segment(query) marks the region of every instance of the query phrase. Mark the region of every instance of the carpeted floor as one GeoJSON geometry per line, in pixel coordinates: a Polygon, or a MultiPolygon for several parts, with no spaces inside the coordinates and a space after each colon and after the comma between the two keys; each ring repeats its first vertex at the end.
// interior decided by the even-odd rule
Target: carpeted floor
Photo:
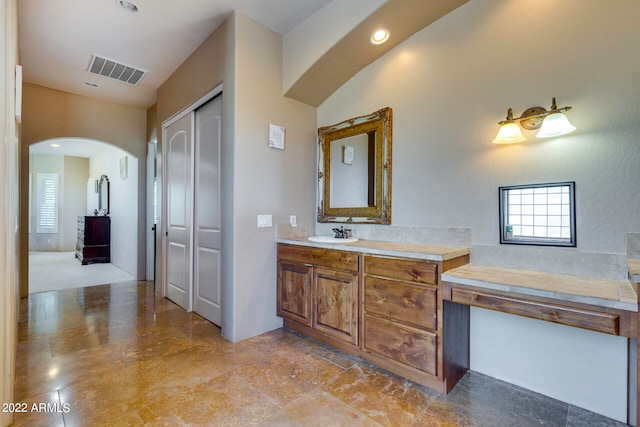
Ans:
{"type": "Polygon", "coordinates": [[[97,264],[81,265],[80,261],[74,256],[74,252],[29,252],[29,293],[36,293],[48,291],[115,283],[135,280],[133,276],[111,264],[97,264]]]}

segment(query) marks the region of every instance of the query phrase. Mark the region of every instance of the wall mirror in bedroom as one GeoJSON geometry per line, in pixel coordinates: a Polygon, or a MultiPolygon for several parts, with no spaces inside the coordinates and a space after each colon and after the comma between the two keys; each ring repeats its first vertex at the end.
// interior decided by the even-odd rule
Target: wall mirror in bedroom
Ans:
{"type": "Polygon", "coordinates": [[[388,106],[369,115],[349,119],[331,126],[318,128],[318,222],[391,224],[391,162],[392,110],[388,106]]]}
{"type": "Polygon", "coordinates": [[[103,174],[100,178],[98,186],[98,209],[99,215],[108,215],[110,211],[110,186],[108,176],[103,174]]]}

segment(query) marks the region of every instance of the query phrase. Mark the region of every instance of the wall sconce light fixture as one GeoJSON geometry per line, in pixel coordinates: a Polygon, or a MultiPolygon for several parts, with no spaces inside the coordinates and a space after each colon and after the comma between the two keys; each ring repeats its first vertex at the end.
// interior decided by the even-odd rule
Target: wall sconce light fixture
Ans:
{"type": "Polygon", "coordinates": [[[524,111],[522,115],[517,118],[513,118],[513,111],[509,107],[506,119],[497,123],[501,126],[496,137],[492,142],[496,144],[504,144],[522,142],[526,140],[519,127],[529,130],[540,129],[536,135],[539,139],[564,135],[574,131],[576,128],[571,124],[566,116],[563,112],[569,111],[573,107],[569,106],[557,108],[555,96],[553,97],[551,106],[549,111],[542,107],[532,107],[524,111]]]}

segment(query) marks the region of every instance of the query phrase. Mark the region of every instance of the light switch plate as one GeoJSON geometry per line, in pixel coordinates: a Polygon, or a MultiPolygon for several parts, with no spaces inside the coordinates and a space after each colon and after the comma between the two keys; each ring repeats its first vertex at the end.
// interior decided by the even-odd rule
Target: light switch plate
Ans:
{"type": "Polygon", "coordinates": [[[258,215],[257,218],[257,227],[260,228],[268,227],[272,227],[272,215],[258,215]]]}

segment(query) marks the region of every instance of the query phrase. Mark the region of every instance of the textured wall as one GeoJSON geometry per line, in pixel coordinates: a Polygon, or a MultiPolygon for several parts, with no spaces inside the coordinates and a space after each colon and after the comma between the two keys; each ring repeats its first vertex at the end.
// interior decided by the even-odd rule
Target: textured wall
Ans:
{"type": "MultiPolygon", "coordinates": [[[[614,6],[598,0],[567,0],[562,2],[473,0],[418,33],[355,76],[318,108],[318,127],[388,107],[393,107],[393,225],[398,226],[471,228],[472,262],[625,279],[624,265],[628,232],[640,232],[640,102],[640,55],[639,1],[621,0],[614,6]],[[562,181],[576,181],[577,227],[577,248],[540,248],[500,245],[498,230],[498,186],[562,181]],[[567,115],[578,130],[570,135],[548,140],[536,139],[535,132],[525,131],[529,143],[501,146],[490,144],[510,106],[517,116],[531,106],[549,107],[554,95],[560,106],[574,106],[567,115]]],[[[472,368],[623,420],[627,414],[618,402],[626,400],[626,372],[610,365],[609,360],[627,360],[624,340],[604,345],[597,335],[575,330],[561,331],[510,316],[497,318],[484,310],[472,310],[472,368]],[[548,348],[566,333],[577,345],[557,349],[548,348]],[[514,323],[517,340],[494,329],[505,322],[514,323]],[[579,374],[565,378],[551,373],[563,367],[579,374]],[[606,397],[583,391],[608,390],[606,397]],[[599,374],[589,375],[597,365],[599,374]]]]}
{"type": "MultiPolygon", "coordinates": [[[[627,54],[640,49],[640,32],[631,17],[640,12],[640,3],[625,0],[612,9],[602,2],[590,1],[588,7],[577,1],[557,3],[493,2],[480,0],[464,6],[414,36],[362,72],[338,91],[318,109],[318,126],[327,125],[390,105],[394,110],[393,157],[393,224],[406,226],[471,227],[473,245],[498,246],[498,187],[504,185],[567,181],[576,181],[578,248],[566,251],[625,254],[626,233],[640,230],[640,192],[636,190],[640,177],[640,105],[637,101],[640,90],[637,70],[640,66],[640,56],[627,54]],[[525,131],[529,143],[498,147],[491,143],[509,106],[518,114],[532,106],[549,107],[553,95],[561,106],[568,104],[575,108],[567,114],[578,130],[573,134],[549,140],[536,139],[535,132],[525,131]],[[535,35],[535,43],[524,43],[528,35],[535,35]]],[[[505,247],[504,251],[518,257],[519,247],[505,247]]],[[[544,267],[544,253],[538,266],[544,267]]]]}
{"type": "Polygon", "coordinates": [[[316,114],[314,108],[282,96],[282,37],[248,17],[238,14],[236,24],[237,74],[236,121],[234,146],[235,166],[235,238],[236,246],[234,299],[235,323],[234,340],[243,339],[281,326],[281,319],[276,316],[276,223],[288,223],[290,215],[296,215],[301,223],[311,223],[314,211],[314,147],[316,114]],[[285,151],[268,147],[268,135],[269,123],[286,127],[285,151]],[[257,214],[272,214],[274,228],[256,228],[257,214]]]}

